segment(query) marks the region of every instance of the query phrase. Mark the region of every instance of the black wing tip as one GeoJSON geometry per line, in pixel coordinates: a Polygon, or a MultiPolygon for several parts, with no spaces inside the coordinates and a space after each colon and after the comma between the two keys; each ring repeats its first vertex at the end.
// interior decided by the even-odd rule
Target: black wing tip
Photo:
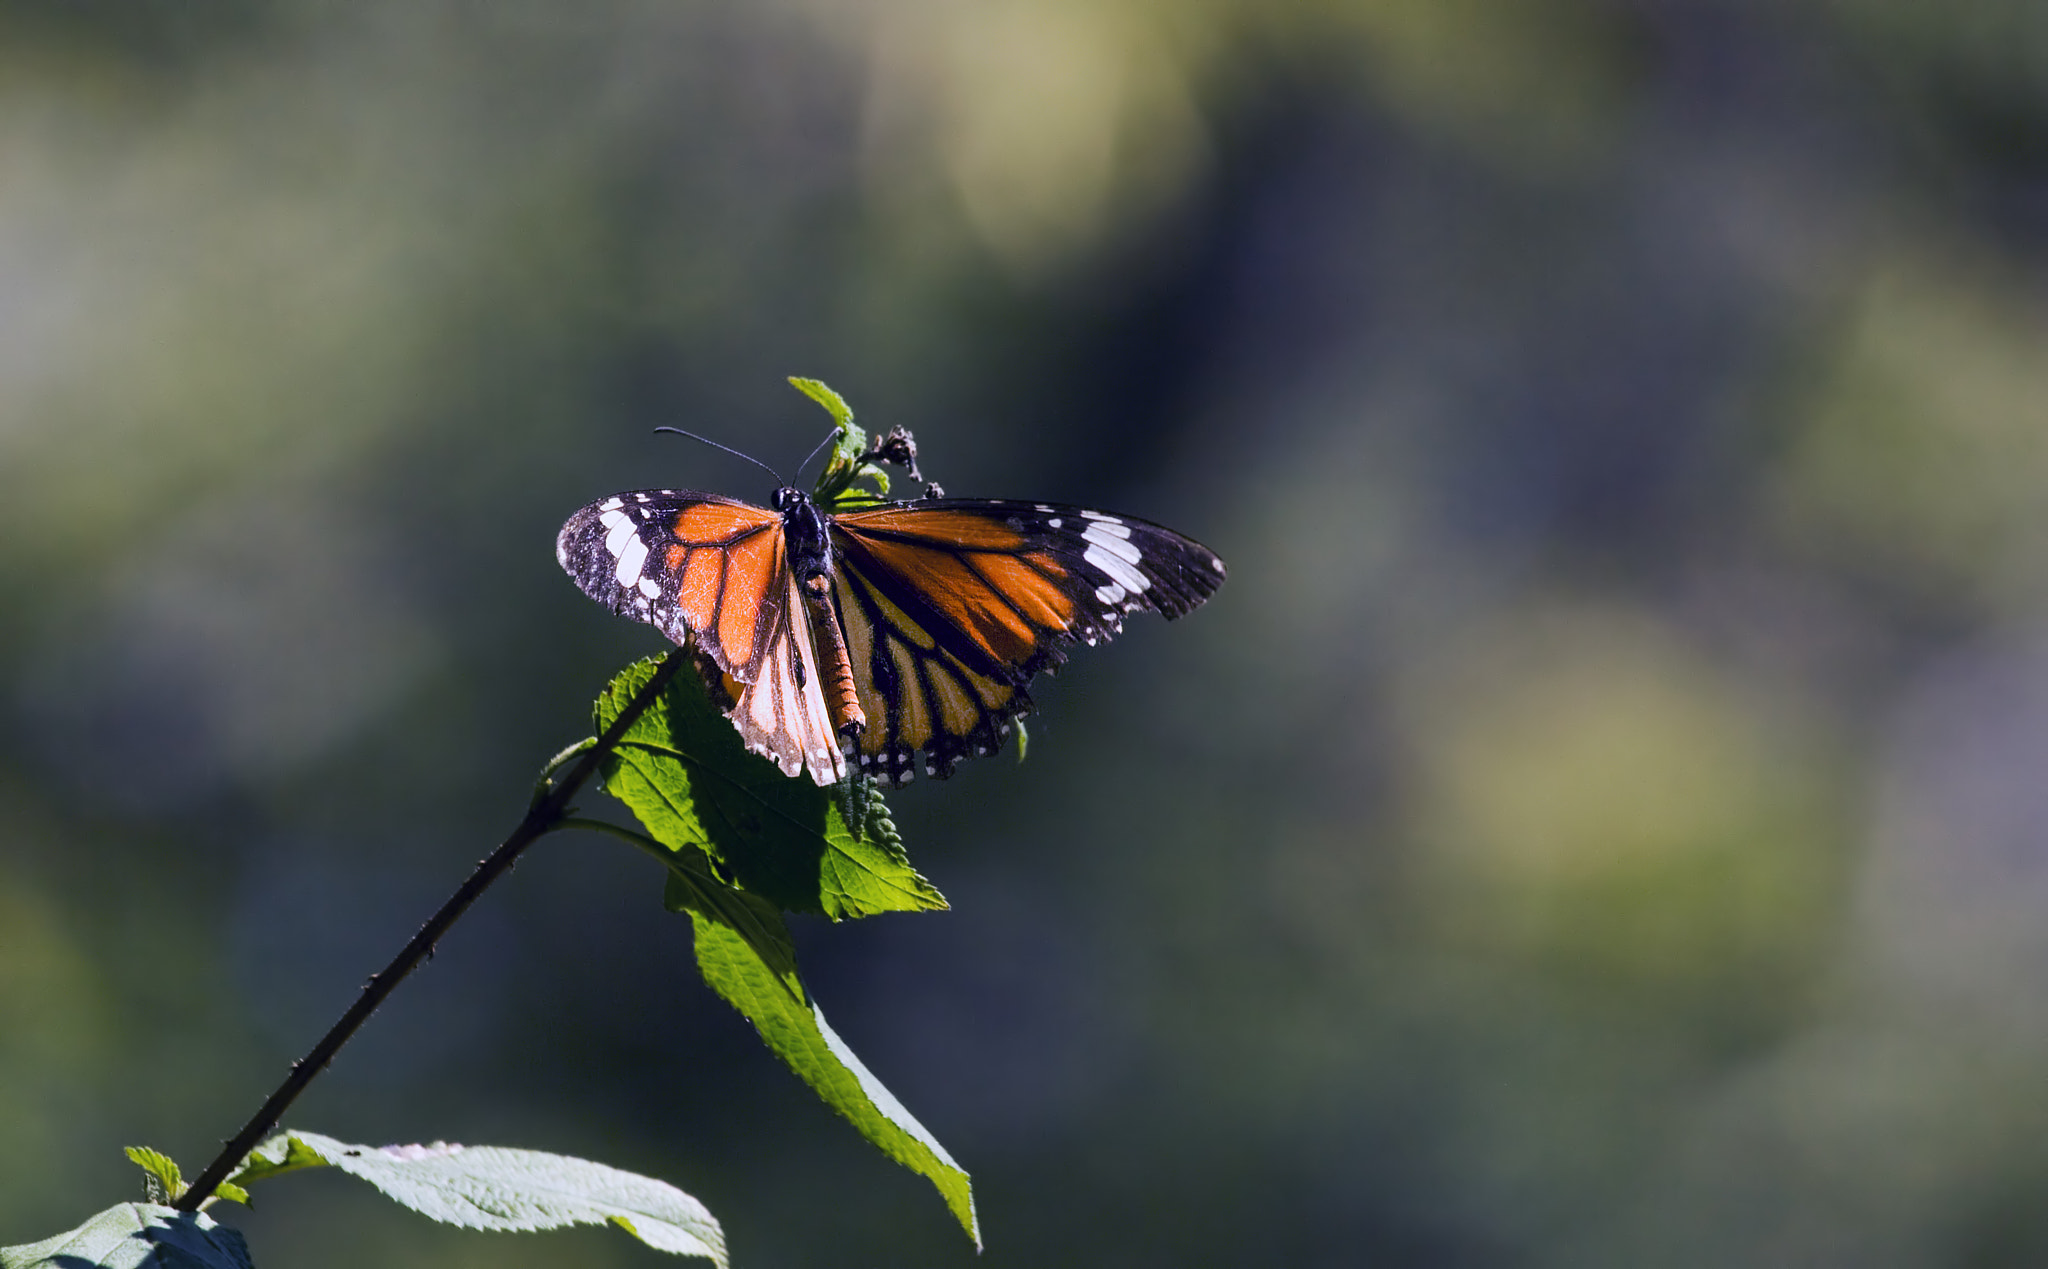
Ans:
{"type": "Polygon", "coordinates": [[[587,524],[579,524],[575,517],[564,527],[557,539],[557,562],[584,594],[616,613],[625,599],[622,588],[616,585],[613,573],[616,564],[602,548],[601,538],[594,541],[587,524]]]}
{"type": "Polygon", "coordinates": [[[1202,556],[1183,559],[1172,575],[1154,579],[1159,588],[1158,609],[1169,621],[1183,616],[1201,606],[1218,591],[1226,576],[1226,569],[1219,557],[1204,552],[1202,556]]]}
{"type": "Polygon", "coordinates": [[[594,504],[580,509],[569,517],[558,532],[556,543],[556,554],[558,562],[565,571],[575,574],[579,564],[588,551],[592,525],[598,514],[594,504]]]}

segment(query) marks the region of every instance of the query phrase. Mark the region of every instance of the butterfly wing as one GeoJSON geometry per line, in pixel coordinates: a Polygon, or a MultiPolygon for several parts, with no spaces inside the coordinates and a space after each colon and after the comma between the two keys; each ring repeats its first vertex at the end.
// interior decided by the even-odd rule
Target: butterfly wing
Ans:
{"type": "Polygon", "coordinates": [[[1074,507],[996,500],[931,500],[834,515],[835,591],[867,727],[856,742],[861,766],[893,785],[909,780],[919,750],[928,774],[944,778],[961,758],[994,752],[1032,704],[1024,688],[1033,675],[1061,665],[1072,642],[1094,644],[1119,633],[1124,615],[1147,608],[1174,619],[1201,604],[1223,582],[1221,559],[1191,539],[1144,520],[1074,507]]]}
{"type": "Polygon", "coordinates": [[[726,707],[749,749],[768,757],[790,776],[807,767],[821,786],[844,779],[845,763],[821,690],[807,613],[788,565],[782,517],[773,511],[713,494],[683,490],[648,490],[618,494],[584,508],[571,517],[558,535],[558,560],[585,593],[618,613],[652,624],[680,645],[694,644],[707,687],[726,707]]]}

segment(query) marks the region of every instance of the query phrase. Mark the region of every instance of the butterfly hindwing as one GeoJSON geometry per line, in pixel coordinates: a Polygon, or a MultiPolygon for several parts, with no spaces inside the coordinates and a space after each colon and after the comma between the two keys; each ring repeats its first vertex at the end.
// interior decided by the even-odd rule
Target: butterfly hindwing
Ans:
{"type": "Polygon", "coordinates": [[[925,751],[928,772],[948,774],[960,757],[994,752],[1013,729],[1010,720],[1031,708],[1029,699],[1014,672],[971,666],[952,652],[932,631],[945,628],[923,608],[916,619],[878,588],[871,574],[843,562],[835,582],[835,597],[867,725],[857,738],[855,750],[864,768],[890,785],[900,785],[912,778],[915,751],[925,751]]]}
{"type": "Polygon", "coordinates": [[[845,759],[826,704],[807,612],[786,562],[778,561],[773,580],[779,594],[776,619],[769,624],[755,662],[749,668],[753,676],[734,700],[729,714],[749,748],[775,761],[787,775],[794,776],[807,767],[818,785],[833,785],[846,777],[845,759]]]}

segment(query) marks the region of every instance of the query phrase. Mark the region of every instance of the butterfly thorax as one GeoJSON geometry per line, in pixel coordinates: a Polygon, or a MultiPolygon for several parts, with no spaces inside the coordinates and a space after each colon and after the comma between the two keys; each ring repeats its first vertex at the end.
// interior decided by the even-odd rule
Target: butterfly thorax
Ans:
{"type": "Polygon", "coordinates": [[[805,492],[792,486],[776,490],[773,501],[774,508],[782,514],[784,535],[790,567],[800,583],[809,584],[815,578],[825,577],[830,572],[831,552],[827,518],[805,492]]]}

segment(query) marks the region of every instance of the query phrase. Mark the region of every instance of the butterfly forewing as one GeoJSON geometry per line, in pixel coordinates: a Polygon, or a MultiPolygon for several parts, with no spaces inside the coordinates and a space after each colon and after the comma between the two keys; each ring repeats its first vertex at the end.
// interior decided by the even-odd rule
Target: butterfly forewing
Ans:
{"type": "Polygon", "coordinates": [[[781,516],[773,511],[698,491],[652,490],[621,494],[586,507],[568,520],[558,538],[558,560],[586,593],[615,611],[652,624],[678,644],[691,643],[706,662],[705,682],[728,711],[750,749],[772,759],[789,775],[808,767],[821,785],[842,779],[846,769],[820,691],[808,623],[788,568],[781,516]]]}
{"type": "Polygon", "coordinates": [[[569,519],[558,536],[558,560],[586,594],[614,611],[654,625],[679,644],[694,632],[698,646],[723,668],[748,682],[752,677],[739,671],[750,663],[763,626],[776,616],[771,571],[780,554],[781,518],[776,513],[717,495],[684,490],[651,490],[622,493],[585,507],[569,519]]]}
{"type": "Polygon", "coordinates": [[[1187,612],[1213,594],[1226,575],[1221,559],[1193,540],[1149,521],[1076,507],[997,500],[948,500],[902,504],[835,517],[835,526],[872,556],[892,554],[909,564],[905,576],[934,583],[920,591],[992,653],[1006,645],[1001,626],[1014,636],[1020,625],[1090,644],[1119,632],[1122,616],[1140,609],[1155,609],[1171,619],[1187,612]],[[951,557],[959,568],[927,567],[940,556],[951,557]]]}

